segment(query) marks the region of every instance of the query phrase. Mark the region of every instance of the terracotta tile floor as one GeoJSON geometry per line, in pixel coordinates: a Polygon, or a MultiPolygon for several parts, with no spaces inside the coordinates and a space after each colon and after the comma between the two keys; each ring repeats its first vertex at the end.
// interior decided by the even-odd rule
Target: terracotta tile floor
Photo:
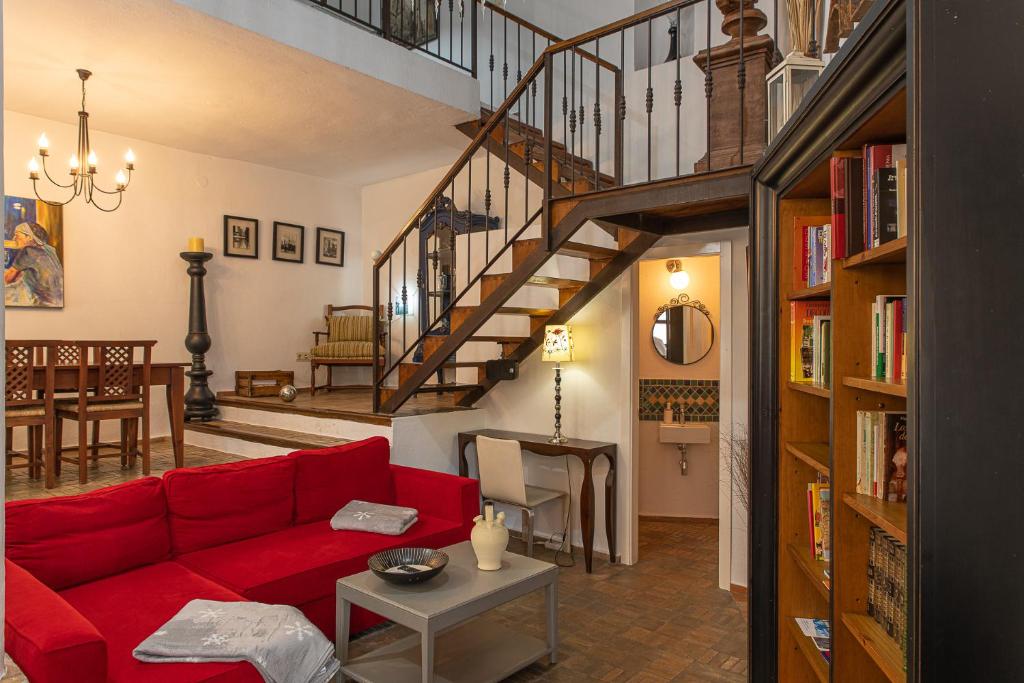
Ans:
{"type": "MultiPolygon", "coordinates": [[[[513,681],[591,681],[631,683],[660,683],[672,681],[745,681],[747,677],[746,608],[717,587],[717,526],[706,522],[642,522],[640,528],[640,562],[632,567],[609,565],[595,557],[595,573],[586,575],[578,552],[576,567],[562,569],[559,588],[560,660],[557,665],[536,664],[508,680],[513,681]]],[[[65,485],[48,493],[39,482],[27,482],[22,469],[7,477],[8,499],[77,493],[139,476],[134,472],[122,472],[114,460],[104,460],[84,488],[65,474],[65,485]]],[[[487,618],[543,636],[543,597],[539,592],[507,604],[489,614],[487,618]]],[[[361,638],[350,648],[353,656],[410,633],[402,627],[391,626],[361,638]]],[[[189,446],[186,452],[186,464],[199,465],[236,460],[236,456],[189,446]]],[[[153,471],[156,475],[171,466],[169,443],[154,444],[153,471]]],[[[26,681],[9,659],[3,683],[26,681]]],[[[550,560],[554,554],[537,546],[537,557],[550,560]]],[[[513,540],[510,550],[522,550],[522,543],[513,540]]]]}

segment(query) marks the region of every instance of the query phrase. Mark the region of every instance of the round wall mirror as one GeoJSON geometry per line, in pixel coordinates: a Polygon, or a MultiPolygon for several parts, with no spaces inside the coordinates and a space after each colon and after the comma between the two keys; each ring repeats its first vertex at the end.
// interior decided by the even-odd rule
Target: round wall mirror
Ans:
{"type": "Polygon", "coordinates": [[[651,335],[654,346],[658,354],[667,361],[682,365],[693,364],[705,357],[711,350],[714,340],[714,329],[708,309],[698,300],[691,301],[684,294],[667,305],[660,307],[653,323],[651,335]]]}

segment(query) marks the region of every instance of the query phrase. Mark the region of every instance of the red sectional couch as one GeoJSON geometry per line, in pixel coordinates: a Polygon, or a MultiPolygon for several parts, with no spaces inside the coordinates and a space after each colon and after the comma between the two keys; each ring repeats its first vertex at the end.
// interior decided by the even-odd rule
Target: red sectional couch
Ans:
{"type": "MultiPolygon", "coordinates": [[[[389,464],[389,442],[379,437],[343,446],[215,466],[177,470],[76,496],[11,502],[6,504],[6,650],[34,683],[173,682],[261,683],[257,670],[247,663],[199,664],[142,664],[130,652],[191,599],[242,600],[295,605],[332,640],[335,633],[335,580],[365,569],[369,554],[399,546],[441,547],[468,539],[479,504],[476,480],[389,464]],[[352,498],[418,508],[420,521],[401,537],[331,530],[328,519],[352,498]]],[[[372,626],[380,617],[353,609],[353,633],[372,626]]]]}

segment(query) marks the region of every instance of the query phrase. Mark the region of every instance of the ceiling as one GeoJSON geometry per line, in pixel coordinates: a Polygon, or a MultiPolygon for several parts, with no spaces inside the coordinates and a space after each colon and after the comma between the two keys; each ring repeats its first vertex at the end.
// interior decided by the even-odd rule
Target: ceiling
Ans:
{"type": "Polygon", "coordinates": [[[464,148],[465,139],[452,127],[467,117],[460,110],[277,42],[167,0],[6,0],[3,4],[5,109],[74,124],[79,103],[79,83],[74,68],[87,68],[95,72],[87,87],[91,128],[195,152],[241,160],[360,185],[447,164],[464,148]]]}

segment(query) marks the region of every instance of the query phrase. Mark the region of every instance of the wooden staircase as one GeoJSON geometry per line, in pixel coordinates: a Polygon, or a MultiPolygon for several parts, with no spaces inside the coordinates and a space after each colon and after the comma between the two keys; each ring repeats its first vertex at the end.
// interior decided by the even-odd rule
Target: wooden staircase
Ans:
{"type": "MultiPolygon", "coordinates": [[[[681,11],[690,0],[674,0],[573,40],[550,43],[498,107],[481,109],[481,117],[457,126],[472,142],[374,265],[374,305],[384,305],[388,312],[385,325],[391,336],[383,370],[375,373],[375,410],[391,414],[415,394],[430,392],[449,397],[454,405],[471,407],[501,380],[488,380],[481,354],[465,353],[486,343],[487,357],[523,361],[543,343],[545,325],[566,323],[665,235],[749,225],[750,163],[721,170],[683,174],[677,149],[674,175],[655,179],[651,172],[651,134],[647,135],[646,183],[624,183],[626,101],[621,68],[584,51],[591,41],[648,25],[651,19],[681,11]],[[485,218],[483,231],[498,251],[486,248],[486,263],[476,271],[471,264],[473,228],[468,229],[462,253],[456,253],[456,237],[443,247],[451,252],[465,284],[443,308],[438,304],[416,314],[425,318],[427,330],[410,342],[401,320],[401,348],[394,349],[397,333],[391,312],[396,301],[407,311],[405,284],[397,295],[393,274],[423,283],[423,272],[409,273],[409,244],[417,244],[423,224],[435,220],[438,202],[454,211],[485,218]],[[553,91],[569,74],[555,72],[568,58],[597,76],[596,96],[584,106],[582,84],[579,105],[564,94],[578,92],[574,81],[562,93],[553,91]],[[522,189],[522,225],[517,229],[508,209],[512,177],[522,189]],[[490,320],[516,318],[522,333],[509,335],[482,330],[490,320]],[[600,80],[613,81],[614,101],[601,104],[600,80]],[[490,221],[501,214],[503,225],[492,239],[490,221]],[[554,290],[558,295],[526,296],[534,289],[554,290]],[[542,269],[553,259],[575,266],[542,269]],[[543,299],[551,302],[543,307],[516,303],[543,299]],[[486,194],[480,199],[483,170],[486,174],[486,194]],[[471,292],[477,296],[477,304],[469,302],[471,292]]],[[[645,118],[651,126],[652,96],[648,89],[645,118]]],[[[677,82],[674,115],[679,118],[682,99],[677,82]]]]}

